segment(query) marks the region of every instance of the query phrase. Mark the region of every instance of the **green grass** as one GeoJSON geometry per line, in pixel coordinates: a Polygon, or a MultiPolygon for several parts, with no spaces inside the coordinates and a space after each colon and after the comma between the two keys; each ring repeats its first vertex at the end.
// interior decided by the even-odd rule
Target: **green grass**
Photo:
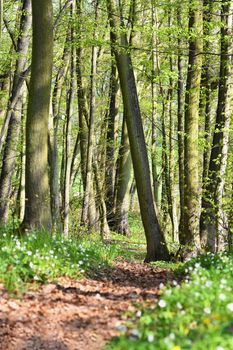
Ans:
{"type": "Polygon", "coordinates": [[[186,275],[184,282],[178,286],[175,280],[172,287],[164,287],[161,291],[160,301],[151,307],[146,309],[139,309],[122,328],[124,331],[120,337],[113,340],[107,347],[107,349],[116,350],[182,350],[228,350],[233,349],[233,254],[218,254],[220,255],[207,254],[194,259],[180,267],[177,272],[186,275]]]}
{"type": "Polygon", "coordinates": [[[65,238],[59,235],[53,237],[45,232],[36,232],[20,237],[5,232],[0,235],[0,282],[11,292],[22,290],[27,287],[27,283],[31,282],[42,283],[60,276],[67,276],[75,278],[79,278],[83,275],[107,265],[111,264],[114,259],[120,255],[120,248],[117,244],[111,245],[106,245],[98,239],[94,237],[80,238],[65,238]]]}

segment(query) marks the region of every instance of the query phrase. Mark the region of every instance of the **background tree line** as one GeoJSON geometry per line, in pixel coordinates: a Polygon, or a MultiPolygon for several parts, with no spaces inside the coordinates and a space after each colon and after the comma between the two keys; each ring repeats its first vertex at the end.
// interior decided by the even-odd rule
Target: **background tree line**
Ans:
{"type": "Polygon", "coordinates": [[[202,248],[216,252],[231,247],[233,197],[232,148],[232,1],[196,0],[189,1],[99,0],[89,1],[75,0],[61,1],[0,0],[1,45],[0,52],[0,140],[1,162],[0,187],[0,221],[2,226],[17,221],[22,231],[45,228],[52,232],[62,232],[66,235],[81,232],[99,231],[103,238],[108,238],[110,230],[126,235],[130,234],[128,216],[129,210],[140,210],[147,243],[146,261],[169,258],[166,241],[178,242],[182,245],[181,254],[186,255],[188,251],[199,252],[202,248]]]}

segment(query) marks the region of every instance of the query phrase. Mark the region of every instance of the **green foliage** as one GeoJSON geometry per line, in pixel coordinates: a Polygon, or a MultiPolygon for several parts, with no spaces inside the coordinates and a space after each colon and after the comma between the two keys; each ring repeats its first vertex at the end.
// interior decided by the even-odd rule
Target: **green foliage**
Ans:
{"type": "Polygon", "coordinates": [[[140,213],[134,211],[130,211],[129,214],[128,219],[130,228],[131,236],[132,241],[135,242],[145,243],[145,236],[141,218],[140,213]]]}
{"type": "Polygon", "coordinates": [[[233,282],[233,255],[221,254],[218,255],[208,254],[192,260],[179,269],[178,271],[187,275],[181,286],[173,281],[173,288],[169,287],[165,289],[161,287],[162,293],[160,299],[157,304],[145,310],[139,310],[129,323],[126,325],[124,333],[107,346],[107,349],[121,350],[126,349],[148,350],[152,349],[163,350],[179,350],[183,349],[201,350],[205,349],[212,350],[225,350],[233,348],[233,326],[232,322],[233,318],[233,302],[232,298],[233,282]]]}
{"type": "Polygon", "coordinates": [[[3,233],[0,238],[0,280],[8,290],[12,292],[25,288],[28,282],[32,282],[41,283],[53,278],[61,276],[67,276],[77,278],[94,269],[98,269],[105,265],[110,264],[113,259],[119,254],[117,245],[106,245],[99,240],[95,239],[89,239],[65,238],[61,236],[52,236],[45,232],[36,232],[29,235],[21,237],[16,236],[9,233],[3,233]]]}

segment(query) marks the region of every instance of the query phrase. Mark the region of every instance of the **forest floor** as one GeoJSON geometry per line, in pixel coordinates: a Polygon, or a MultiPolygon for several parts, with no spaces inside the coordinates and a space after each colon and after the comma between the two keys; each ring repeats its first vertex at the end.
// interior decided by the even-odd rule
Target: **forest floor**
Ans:
{"type": "Polygon", "coordinates": [[[19,298],[12,298],[1,285],[0,292],[0,350],[96,350],[103,349],[104,345],[114,336],[119,334],[120,326],[127,318],[127,311],[137,312],[137,304],[142,302],[146,304],[154,303],[159,296],[159,285],[173,279],[173,271],[137,262],[130,262],[121,258],[112,267],[104,268],[88,278],[77,280],[66,278],[59,278],[36,289],[30,289],[19,298]]]}

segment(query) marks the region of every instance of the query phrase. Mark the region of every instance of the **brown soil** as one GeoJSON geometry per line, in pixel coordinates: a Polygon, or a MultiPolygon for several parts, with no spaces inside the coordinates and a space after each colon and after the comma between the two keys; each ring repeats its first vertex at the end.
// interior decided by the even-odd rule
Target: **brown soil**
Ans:
{"type": "Polygon", "coordinates": [[[109,339],[118,334],[117,325],[123,323],[126,317],[124,312],[128,310],[136,311],[135,302],[154,303],[157,299],[160,282],[165,283],[172,278],[172,273],[164,269],[138,263],[120,261],[112,268],[106,268],[91,278],[86,278],[78,281],[67,278],[62,278],[42,286],[35,291],[30,290],[18,299],[10,298],[4,289],[0,288],[0,350],[101,350],[109,339]]]}

